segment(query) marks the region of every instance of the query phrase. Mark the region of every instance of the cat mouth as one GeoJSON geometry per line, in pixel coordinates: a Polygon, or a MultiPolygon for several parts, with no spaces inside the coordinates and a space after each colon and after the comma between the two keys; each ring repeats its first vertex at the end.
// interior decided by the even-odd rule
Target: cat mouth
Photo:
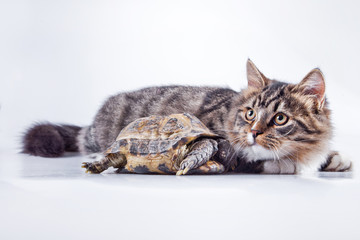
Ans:
{"type": "Polygon", "coordinates": [[[247,147],[243,148],[243,152],[247,155],[247,160],[249,161],[268,160],[273,160],[277,158],[278,154],[273,151],[275,150],[261,144],[258,139],[254,138],[252,134],[250,133],[246,135],[246,139],[247,147]]]}
{"type": "Polygon", "coordinates": [[[259,142],[256,138],[255,139],[251,133],[249,133],[248,135],[247,133],[247,138],[246,140],[248,141],[246,141],[249,147],[256,146],[260,146],[266,148],[265,146],[264,146],[260,143],[259,142]]]}
{"type": "Polygon", "coordinates": [[[249,133],[248,135],[247,133],[247,137],[246,141],[248,146],[250,147],[254,146],[258,146],[268,150],[271,150],[268,146],[261,141],[259,141],[256,137],[255,139],[251,133],[249,133]]]}

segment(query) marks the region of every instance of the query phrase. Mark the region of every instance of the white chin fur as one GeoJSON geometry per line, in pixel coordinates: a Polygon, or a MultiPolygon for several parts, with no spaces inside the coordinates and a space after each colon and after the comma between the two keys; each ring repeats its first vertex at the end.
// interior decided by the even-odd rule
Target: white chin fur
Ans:
{"type": "Polygon", "coordinates": [[[245,153],[247,161],[267,160],[270,160],[275,159],[276,156],[272,151],[265,148],[257,144],[250,146],[243,149],[242,152],[245,153]]]}

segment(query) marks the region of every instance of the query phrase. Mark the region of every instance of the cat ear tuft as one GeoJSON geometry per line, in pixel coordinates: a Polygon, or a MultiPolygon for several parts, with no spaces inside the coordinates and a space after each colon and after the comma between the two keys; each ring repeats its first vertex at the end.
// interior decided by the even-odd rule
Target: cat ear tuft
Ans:
{"type": "Polygon", "coordinates": [[[247,65],[247,71],[248,87],[258,88],[261,89],[267,85],[268,85],[268,80],[257,68],[253,62],[249,59],[248,58],[247,65]]]}
{"type": "Polygon", "coordinates": [[[303,80],[298,84],[298,88],[301,92],[302,94],[312,96],[316,98],[318,105],[318,109],[320,109],[324,106],[325,100],[325,82],[324,77],[320,69],[319,68],[315,68],[307,74],[303,80]]]}

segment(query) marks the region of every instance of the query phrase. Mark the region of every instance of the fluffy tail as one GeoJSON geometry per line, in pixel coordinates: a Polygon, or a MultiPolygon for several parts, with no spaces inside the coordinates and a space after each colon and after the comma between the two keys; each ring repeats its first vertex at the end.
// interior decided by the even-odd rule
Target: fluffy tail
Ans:
{"type": "Polygon", "coordinates": [[[57,125],[49,123],[41,123],[33,126],[29,129],[27,131],[23,137],[23,152],[32,155],[46,157],[59,157],[63,155],[66,151],[71,152],[75,152],[79,151],[77,144],[76,138],[80,131],[81,127],[70,125],[57,125]]]}

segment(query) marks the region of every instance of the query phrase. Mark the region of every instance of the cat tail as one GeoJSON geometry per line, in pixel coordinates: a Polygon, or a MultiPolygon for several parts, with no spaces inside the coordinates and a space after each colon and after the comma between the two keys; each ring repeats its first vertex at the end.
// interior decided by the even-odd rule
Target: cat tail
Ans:
{"type": "Polygon", "coordinates": [[[82,128],[77,126],[71,125],[60,125],[49,123],[37,123],[32,126],[27,130],[23,136],[22,141],[23,145],[22,153],[26,153],[31,155],[45,157],[58,157],[62,156],[66,152],[78,152],[79,148],[77,142],[77,137],[79,133],[82,128]]]}

